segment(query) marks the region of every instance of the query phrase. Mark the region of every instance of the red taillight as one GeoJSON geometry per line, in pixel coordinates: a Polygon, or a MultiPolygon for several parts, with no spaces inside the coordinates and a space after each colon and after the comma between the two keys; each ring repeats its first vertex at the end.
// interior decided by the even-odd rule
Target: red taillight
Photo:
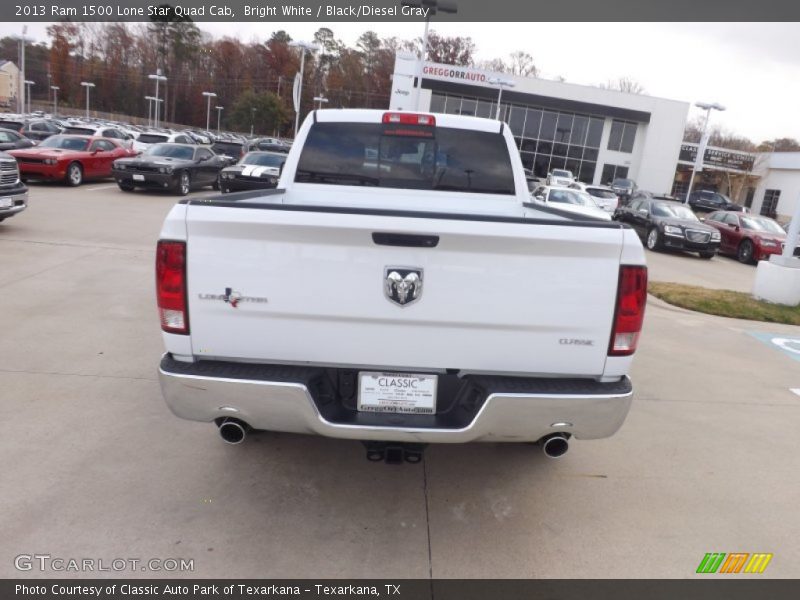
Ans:
{"type": "Polygon", "coordinates": [[[180,334],[189,334],[189,327],[186,288],[186,242],[160,240],[157,245],[156,264],[156,284],[157,298],[162,330],[166,332],[180,334]]]}
{"type": "Polygon", "coordinates": [[[620,272],[617,296],[617,302],[609,350],[609,356],[625,356],[632,355],[636,350],[643,322],[647,291],[647,268],[643,266],[621,266],[620,272]]]}
{"type": "Polygon", "coordinates": [[[382,121],[385,124],[394,124],[413,125],[432,126],[436,125],[435,116],[430,115],[411,113],[384,113],[382,121]]]}

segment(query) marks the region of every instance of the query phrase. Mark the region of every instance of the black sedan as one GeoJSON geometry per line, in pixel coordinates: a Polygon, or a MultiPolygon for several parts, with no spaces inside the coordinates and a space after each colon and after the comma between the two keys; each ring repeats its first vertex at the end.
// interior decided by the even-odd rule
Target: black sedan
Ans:
{"type": "Polygon", "coordinates": [[[45,119],[38,119],[27,122],[24,127],[20,130],[20,133],[31,140],[42,141],[53,135],[62,133],[62,129],[58,124],[51,120],[45,119]]]}
{"type": "Polygon", "coordinates": [[[653,251],[664,249],[672,249],[696,252],[703,258],[710,259],[716,254],[720,244],[720,233],[716,229],[701,222],[691,210],[683,204],[672,201],[644,198],[640,198],[632,201],[629,205],[618,208],[614,216],[616,220],[630,225],[645,242],[647,248],[653,251]]]}
{"type": "Polygon", "coordinates": [[[290,145],[277,138],[258,138],[250,141],[248,144],[248,149],[252,151],[267,151],[288,153],[291,148],[290,145]]]}
{"type": "Polygon", "coordinates": [[[693,191],[689,196],[688,203],[691,208],[696,211],[704,211],[708,212],[720,210],[742,212],[744,212],[744,207],[733,202],[726,196],[717,192],[707,190],[693,191]]]}
{"type": "Polygon", "coordinates": [[[280,175],[281,167],[286,159],[286,154],[273,152],[256,152],[248,152],[240,162],[221,171],[219,184],[220,190],[224,193],[232,191],[272,188],[276,187],[280,175]]]}
{"type": "Polygon", "coordinates": [[[208,185],[217,188],[219,172],[225,165],[224,160],[207,148],[193,145],[170,143],[152,144],[140,157],[115,160],[112,173],[122,191],[133,191],[136,187],[170,190],[181,195],[186,195],[193,189],[198,189],[208,185]]]}
{"type": "Polygon", "coordinates": [[[33,141],[20,134],[15,131],[0,128],[0,151],[29,148],[35,145],[33,141]]]}

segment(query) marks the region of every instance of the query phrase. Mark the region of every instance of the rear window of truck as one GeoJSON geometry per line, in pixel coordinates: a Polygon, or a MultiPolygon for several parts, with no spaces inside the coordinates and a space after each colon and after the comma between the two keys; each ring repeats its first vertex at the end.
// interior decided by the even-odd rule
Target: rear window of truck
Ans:
{"type": "Polygon", "coordinates": [[[497,133],[443,127],[409,126],[399,132],[384,124],[362,123],[315,123],[311,129],[300,156],[295,178],[296,182],[450,191],[473,193],[514,195],[515,191],[512,165],[504,137],[497,133]]]}

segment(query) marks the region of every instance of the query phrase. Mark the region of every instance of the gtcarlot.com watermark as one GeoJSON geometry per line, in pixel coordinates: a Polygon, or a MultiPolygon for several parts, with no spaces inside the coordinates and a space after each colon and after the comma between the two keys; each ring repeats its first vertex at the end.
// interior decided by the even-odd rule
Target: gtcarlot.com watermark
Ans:
{"type": "Polygon", "coordinates": [[[20,571],[28,571],[37,570],[43,572],[137,572],[194,572],[194,559],[174,558],[152,558],[148,559],[134,558],[115,558],[111,559],[93,558],[76,558],[54,557],[48,554],[20,554],[15,557],[14,564],[15,568],[20,571]]]}

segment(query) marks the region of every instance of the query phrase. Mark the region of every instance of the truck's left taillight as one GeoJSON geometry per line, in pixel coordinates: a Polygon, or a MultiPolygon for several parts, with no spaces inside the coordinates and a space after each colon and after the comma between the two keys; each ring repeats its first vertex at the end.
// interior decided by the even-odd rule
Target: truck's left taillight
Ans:
{"type": "Polygon", "coordinates": [[[189,328],[186,283],[186,242],[180,241],[159,240],[157,245],[156,264],[156,284],[157,298],[162,330],[169,333],[180,334],[189,334],[189,328]]]}

